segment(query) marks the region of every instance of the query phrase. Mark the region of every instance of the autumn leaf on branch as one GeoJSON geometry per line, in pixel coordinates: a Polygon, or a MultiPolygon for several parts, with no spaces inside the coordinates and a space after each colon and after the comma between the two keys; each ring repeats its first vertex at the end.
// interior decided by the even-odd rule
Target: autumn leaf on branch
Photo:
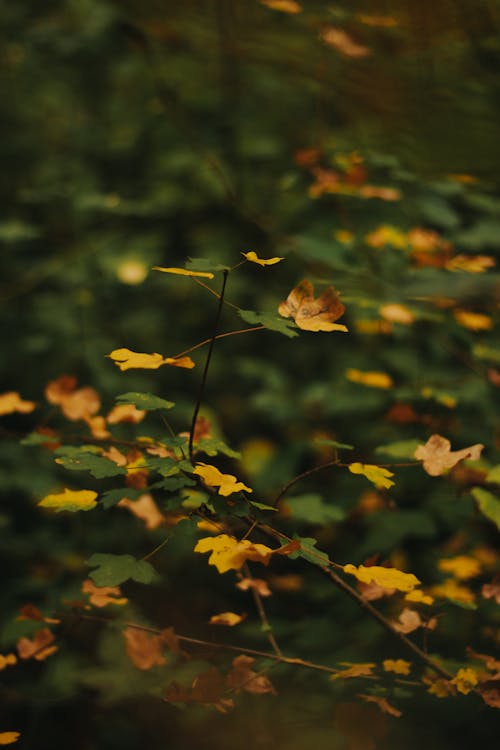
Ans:
{"type": "Polygon", "coordinates": [[[64,511],[76,512],[77,511],[87,511],[96,507],[97,503],[97,493],[90,490],[82,490],[76,491],[65,488],[62,493],[48,495],[39,502],[37,506],[51,509],[57,512],[64,511]]]}
{"type": "Polygon", "coordinates": [[[0,745],[7,745],[11,744],[16,743],[21,735],[21,733],[16,731],[8,731],[0,733],[0,745]]]}
{"type": "Polygon", "coordinates": [[[172,267],[167,268],[154,266],[153,269],[161,272],[192,277],[202,277],[210,279],[214,279],[214,275],[212,272],[208,272],[196,271],[187,269],[172,267]]]}
{"type": "Polygon", "coordinates": [[[388,478],[394,476],[394,474],[385,468],[375,465],[363,464],[356,462],[348,465],[349,471],[354,474],[360,474],[364,476],[378,488],[389,488],[395,484],[395,483],[388,478]]]}
{"type": "Polygon", "coordinates": [[[17,644],[17,648],[18,654],[21,659],[26,659],[33,658],[38,661],[43,661],[58,650],[57,646],[51,645],[55,640],[55,636],[48,628],[44,628],[35,632],[33,639],[25,637],[20,638],[17,644]]]}
{"type": "Polygon", "coordinates": [[[104,607],[110,604],[121,606],[127,603],[129,599],[122,597],[119,587],[111,587],[107,586],[101,587],[96,586],[89,578],[82,583],[82,592],[88,594],[90,603],[99,608],[104,607]]]}
{"type": "Polygon", "coordinates": [[[239,570],[247,560],[258,562],[267,565],[274,550],[264,545],[245,540],[238,541],[235,537],[225,534],[214,537],[208,537],[200,539],[195,546],[194,551],[200,553],[212,552],[208,561],[210,565],[214,565],[221,574],[226,572],[232,569],[239,570]]]}
{"type": "Polygon", "coordinates": [[[125,649],[128,656],[134,665],[139,669],[145,671],[150,669],[154,666],[160,666],[164,665],[168,662],[163,654],[164,643],[161,635],[153,635],[135,628],[127,627],[123,632],[123,636],[125,640],[125,649]]]}
{"type": "Polygon", "coordinates": [[[210,487],[219,487],[218,493],[223,496],[228,496],[236,492],[243,490],[251,493],[252,489],[248,487],[243,483],[238,481],[234,475],[226,474],[222,474],[216,467],[200,462],[195,465],[193,473],[201,477],[206,485],[210,487]]]}
{"type": "Polygon", "coordinates": [[[176,358],[168,357],[164,358],[161,354],[156,353],[150,354],[140,353],[134,352],[126,348],[121,348],[112,351],[108,356],[118,366],[120,370],[125,371],[129,369],[157,369],[162,366],[167,365],[189,369],[193,368],[195,365],[192,359],[187,356],[176,358]]]}
{"type": "Polygon", "coordinates": [[[347,331],[347,326],[333,322],[343,315],[345,308],[341,302],[335,289],[331,286],[326,289],[320,297],[314,299],[314,287],[306,278],[293,288],[286,300],[280,303],[278,310],[279,314],[286,318],[293,318],[299,328],[310,331],[347,331]]]}
{"type": "Polygon", "coordinates": [[[419,579],[413,574],[409,573],[405,573],[394,568],[390,568],[378,566],[372,566],[366,567],[362,565],[357,567],[351,564],[343,565],[344,572],[353,575],[360,581],[367,583],[374,582],[383,588],[394,589],[405,592],[410,591],[420,584],[419,579]]]}
{"type": "Polygon", "coordinates": [[[35,402],[23,400],[18,392],[7,392],[0,395],[0,416],[16,412],[21,413],[30,413],[37,407],[35,402]]]}
{"type": "Polygon", "coordinates": [[[425,445],[419,445],[414,454],[415,458],[422,461],[424,470],[431,476],[438,476],[443,474],[454,466],[460,461],[465,459],[478,460],[485,445],[480,444],[476,444],[458,451],[451,451],[451,444],[449,440],[437,434],[435,434],[430,437],[425,445]]]}
{"type": "Polygon", "coordinates": [[[242,254],[246,259],[248,261],[257,264],[261,266],[268,266],[276,264],[285,259],[281,257],[275,257],[268,259],[263,259],[258,257],[254,251],[250,251],[242,254]]]}
{"type": "Polygon", "coordinates": [[[241,623],[246,617],[232,612],[224,612],[212,616],[209,621],[209,624],[214,625],[220,625],[224,626],[233,627],[241,623]]]}

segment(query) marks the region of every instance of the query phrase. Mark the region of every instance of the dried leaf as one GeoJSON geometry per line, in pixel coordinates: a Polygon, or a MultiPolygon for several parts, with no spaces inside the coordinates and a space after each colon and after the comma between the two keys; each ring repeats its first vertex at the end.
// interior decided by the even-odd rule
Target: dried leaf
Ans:
{"type": "Polygon", "coordinates": [[[424,625],[418,612],[409,608],[404,608],[399,617],[398,621],[392,623],[395,630],[406,635],[424,625]]]}
{"type": "Polygon", "coordinates": [[[340,670],[336,673],[331,675],[330,679],[333,680],[342,679],[346,679],[369,676],[372,675],[373,670],[376,666],[376,663],[364,663],[354,664],[347,662],[341,662],[341,665],[347,667],[346,669],[340,670]]]}
{"type": "Polygon", "coordinates": [[[154,666],[160,666],[168,663],[162,652],[163,646],[163,640],[161,635],[153,635],[135,628],[128,627],[123,632],[123,636],[125,640],[125,649],[128,656],[132,662],[138,669],[146,671],[150,669],[154,666]]]}
{"type": "Polygon", "coordinates": [[[37,407],[35,402],[23,400],[18,392],[5,392],[7,393],[0,394],[0,416],[16,412],[21,413],[30,413],[37,407]]]}
{"type": "Polygon", "coordinates": [[[307,280],[303,280],[289,294],[286,301],[281,302],[278,308],[279,314],[286,318],[293,318],[299,328],[310,331],[347,331],[346,326],[332,322],[343,315],[345,308],[333,287],[328,287],[319,298],[315,299],[313,285],[307,280]]]}
{"type": "MultiPolygon", "coordinates": [[[[496,603],[500,605],[500,579],[495,579],[491,583],[483,584],[481,591],[482,596],[486,599],[495,599],[496,603]]],[[[500,670],[500,664],[499,667],[500,670]]]]}
{"type": "Polygon", "coordinates": [[[244,591],[251,589],[255,590],[260,596],[267,597],[273,595],[269,588],[268,584],[265,580],[257,578],[242,578],[236,585],[237,588],[244,591]]]}
{"type": "Polygon", "coordinates": [[[241,655],[232,660],[232,667],[227,676],[227,683],[230,688],[236,691],[243,690],[250,693],[259,694],[264,694],[268,693],[277,694],[270,680],[264,674],[259,674],[250,668],[255,663],[255,659],[245,655],[241,655]]]}
{"type": "Polygon", "coordinates": [[[356,59],[363,58],[371,54],[371,50],[367,47],[358,43],[345,31],[337,27],[329,25],[323,28],[320,34],[321,40],[347,57],[356,59]]]}
{"type": "Polygon", "coordinates": [[[412,325],[415,321],[415,316],[411,310],[404,305],[395,303],[393,304],[388,304],[384,305],[379,308],[379,314],[387,321],[404,325],[412,325]]]}
{"type": "Polygon", "coordinates": [[[107,416],[107,421],[109,424],[126,423],[131,423],[136,424],[141,422],[146,415],[146,411],[137,409],[135,405],[131,404],[120,404],[113,407],[107,416]]]}
{"type": "Polygon", "coordinates": [[[118,504],[119,507],[124,507],[134,515],[145,523],[146,528],[152,530],[157,528],[165,523],[166,519],[165,515],[161,513],[151,494],[147,493],[142,495],[136,500],[131,500],[127,498],[123,498],[118,504]]]}
{"type": "Polygon", "coordinates": [[[403,713],[397,709],[390,704],[386,698],[380,696],[372,695],[359,694],[359,697],[368,702],[372,702],[376,704],[383,713],[386,713],[399,718],[403,713]]]}
{"type": "Polygon", "coordinates": [[[484,447],[482,444],[476,444],[458,451],[451,451],[451,444],[449,440],[437,434],[435,434],[430,437],[425,445],[420,445],[416,450],[414,454],[415,458],[422,461],[424,470],[431,476],[438,476],[449,470],[459,462],[464,459],[478,460],[484,447]]]}
{"type": "Polygon", "coordinates": [[[296,0],[260,0],[261,4],[275,10],[290,14],[296,14],[301,12],[302,8],[296,0]]]}

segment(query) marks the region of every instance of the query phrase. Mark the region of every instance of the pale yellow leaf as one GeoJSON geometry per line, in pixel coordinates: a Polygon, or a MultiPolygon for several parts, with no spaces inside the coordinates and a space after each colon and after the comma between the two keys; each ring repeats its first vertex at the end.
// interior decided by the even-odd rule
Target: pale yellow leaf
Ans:
{"type": "Polygon", "coordinates": [[[351,473],[363,475],[378,488],[389,488],[395,484],[389,477],[395,476],[394,474],[385,468],[375,465],[363,464],[356,462],[351,464],[347,467],[351,473]]]}
{"type": "Polygon", "coordinates": [[[206,272],[194,271],[186,269],[180,268],[171,267],[167,268],[154,266],[153,269],[162,272],[193,277],[201,277],[211,279],[215,278],[213,272],[206,272]]]}
{"type": "Polygon", "coordinates": [[[76,491],[65,488],[62,493],[52,494],[45,496],[38,504],[38,506],[55,510],[56,512],[65,510],[73,512],[80,511],[87,511],[95,508],[97,504],[96,500],[97,496],[96,492],[88,490],[80,490],[76,491]]]}
{"type": "Polygon", "coordinates": [[[353,575],[359,580],[365,583],[374,582],[383,588],[390,589],[395,589],[406,592],[415,588],[420,582],[418,578],[413,574],[409,573],[405,573],[394,568],[388,568],[380,566],[374,566],[366,567],[362,565],[357,567],[351,564],[343,565],[344,572],[353,575]]]}

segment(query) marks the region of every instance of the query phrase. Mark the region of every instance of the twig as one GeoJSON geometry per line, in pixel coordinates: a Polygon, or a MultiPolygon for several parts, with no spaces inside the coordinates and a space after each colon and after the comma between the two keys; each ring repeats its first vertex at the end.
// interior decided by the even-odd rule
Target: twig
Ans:
{"type": "Polygon", "coordinates": [[[228,272],[226,269],[223,273],[223,281],[212,335],[198,394],[193,413],[191,425],[188,449],[190,460],[193,461],[193,446],[196,423],[203,397],[209,368],[215,340],[222,310],[226,285],[228,277],[228,272]]]}
{"type": "MultiPolygon", "coordinates": [[[[262,625],[262,629],[277,656],[282,656],[281,650],[272,631],[272,628],[268,619],[262,599],[261,595],[254,586],[250,586],[251,592],[262,625]]],[[[253,582],[253,577],[247,563],[245,563],[243,567],[245,576],[253,582]]]]}
{"type": "Polygon", "coordinates": [[[177,354],[172,358],[177,359],[191,352],[208,344],[213,340],[216,340],[235,335],[239,335],[242,334],[261,330],[265,330],[265,326],[261,325],[243,329],[241,329],[220,334],[202,341],[177,354]]]}

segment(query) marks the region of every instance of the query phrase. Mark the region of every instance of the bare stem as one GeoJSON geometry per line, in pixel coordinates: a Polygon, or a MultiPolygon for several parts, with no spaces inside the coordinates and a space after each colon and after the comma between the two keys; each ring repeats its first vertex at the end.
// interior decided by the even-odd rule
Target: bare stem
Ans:
{"type": "Polygon", "coordinates": [[[238,335],[250,332],[261,330],[265,330],[265,326],[261,325],[253,327],[232,331],[216,335],[215,337],[208,338],[177,354],[172,358],[177,359],[208,344],[213,340],[216,340],[235,335],[238,335]]]}
{"type": "MultiPolygon", "coordinates": [[[[250,586],[251,592],[262,625],[262,629],[266,636],[274,652],[278,656],[282,656],[281,651],[274,635],[260,594],[254,586],[250,586]]],[[[245,576],[253,582],[253,577],[247,562],[243,567],[245,576]]]]}

